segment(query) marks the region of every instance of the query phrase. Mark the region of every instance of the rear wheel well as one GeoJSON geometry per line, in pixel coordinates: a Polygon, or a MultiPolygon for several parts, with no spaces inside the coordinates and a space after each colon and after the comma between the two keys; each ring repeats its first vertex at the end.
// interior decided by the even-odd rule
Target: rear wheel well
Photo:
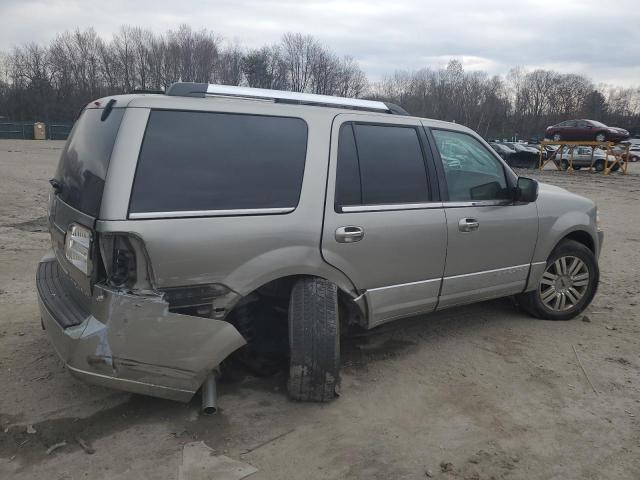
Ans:
{"type": "Polygon", "coordinates": [[[561,241],[567,239],[573,240],[584,245],[588,248],[595,254],[595,246],[594,241],[592,237],[588,232],[581,230],[575,231],[570,233],[564,237],[561,241]]]}
{"type": "MultiPolygon", "coordinates": [[[[274,373],[274,369],[289,355],[288,318],[290,299],[293,287],[299,279],[311,277],[307,275],[292,275],[273,280],[257,288],[238,302],[228,314],[225,320],[234,325],[247,342],[246,346],[234,353],[234,357],[255,373],[264,375],[274,373]]],[[[347,332],[351,324],[364,324],[364,317],[353,300],[351,295],[338,287],[338,299],[340,327],[340,332],[347,332]]]]}

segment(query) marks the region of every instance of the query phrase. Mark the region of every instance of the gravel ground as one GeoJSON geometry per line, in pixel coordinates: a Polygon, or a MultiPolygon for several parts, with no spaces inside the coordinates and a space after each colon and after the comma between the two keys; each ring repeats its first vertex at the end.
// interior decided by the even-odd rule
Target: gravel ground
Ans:
{"type": "Polygon", "coordinates": [[[53,174],[63,143],[1,140],[0,145],[0,437],[0,478],[97,479],[176,479],[183,444],[201,439],[218,453],[249,463],[260,470],[250,479],[414,479],[636,479],[640,478],[640,312],[640,167],[632,164],[629,176],[545,171],[523,173],[594,199],[599,205],[607,239],[601,258],[602,280],[598,294],[585,316],[569,322],[536,321],[519,312],[507,298],[402,321],[369,337],[343,341],[343,396],[329,405],[292,403],[286,398],[284,376],[261,379],[246,376],[220,386],[221,413],[213,417],[199,417],[199,398],[186,405],[86,385],[72,378],[59,362],[40,327],[34,281],[36,264],[50,244],[45,225],[47,181],[53,174]],[[80,447],[78,437],[96,449],[91,456],[80,447]],[[596,391],[592,389],[576,358],[574,347],[596,391]],[[47,448],[64,441],[65,445],[48,455],[47,448]]]}

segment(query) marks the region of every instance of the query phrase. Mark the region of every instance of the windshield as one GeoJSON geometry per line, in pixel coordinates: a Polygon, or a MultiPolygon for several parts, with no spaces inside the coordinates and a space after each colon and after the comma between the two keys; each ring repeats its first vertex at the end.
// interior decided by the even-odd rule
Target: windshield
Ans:
{"type": "Polygon", "coordinates": [[[598,127],[607,127],[606,125],[600,122],[596,121],[589,120],[591,121],[588,122],[593,126],[598,127]]]}
{"type": "Polygon", "coordinates": [[[68,140],[62,153],[55,177],[61,185],[58,195],[61,200],[76,209],[93,217],[98,217],[103,189],[109,162],[117,133],[124,113],[124,109],[113,109],[105,120],[101,120],[103,109],[85,109],[75,124],[68,140]]]}

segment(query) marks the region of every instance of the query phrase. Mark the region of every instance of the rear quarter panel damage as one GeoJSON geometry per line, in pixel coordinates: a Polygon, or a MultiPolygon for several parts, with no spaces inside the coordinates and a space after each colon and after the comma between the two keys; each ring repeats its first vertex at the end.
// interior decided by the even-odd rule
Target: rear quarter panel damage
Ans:
{"type": "Polygon", "coordinates": [[[144,296],[121,293],[102,287],[98,287],[94,312],[88,319],[76,347],[67,360],[72,367],[92,373],[129,381],[138,382],[159,388],[153,395],[174,398],[175,394],[168,391],[163,395],[163,389],[185,392],[181,399],[186,400],[199,388],[208,373],[234,351],[245,344],[245,340],[230,323],[213,319],[169,312],[168,304],[160,296],[144,296]]]}

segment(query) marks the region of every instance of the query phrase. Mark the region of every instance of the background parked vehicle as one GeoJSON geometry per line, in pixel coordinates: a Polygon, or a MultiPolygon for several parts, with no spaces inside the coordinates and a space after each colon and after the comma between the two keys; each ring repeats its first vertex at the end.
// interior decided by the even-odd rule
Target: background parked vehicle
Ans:
{"type": "MultiPolygon", "coordinates": [[[[588,168],[593,164],[594,169],[599,172],[603,171],[605,167],[605,158],[607,155],[603,150],[596,148],[592,159],[592,147],[577,147],[573,149],[573,159],[572,166],[574,170],[579,170],[582,168],[588,168]]],[[[563,147],[563,151],[560,158],[562,170],[568,170],[572,156],[570,147],[563,147]]],[[[617,159],[612,155],[608,155],[608,161],[610,165],[617,159]]],[[[621,165],[616,164],[612,167],[612,171],[617,171],[621,165]]]]}
{"type": "Polygon", "coordinates": [[[502,142],[502,145],[504,145],[516,151],[533,153],[535,154],[539,154],[539,152],[538,148],[529,145],[524,143],[518,142],[502,142]]]}
{"type": "Polygon", "coordinates": [[[534,147],[529,146],[523,143],[515,142],[502,142],[499,144],[515,152],[506,159],[508,164],[513,167],[520,168],[535,168],[539,160],[539,150],[534,147]]]}
{"type": "Polygon", "coordinates": [[[508,161],[508,160],[511,155],[516,153],[517,152],[513,149],[507,146],[497,142],[490,142],[489,144],[496,152],[502,158],[506,161],[508,161]]]}
{"type": "MultiPolygon", "coordinates": [[[[633,143],[629,146],[628,159],[626,151],[622,151],[621,153],[622,157],[626,160],[630,162],[635,162],[640,161],[640,144],[636,143],[633,143]]],[[[623,150],[625,149],[620,149],[623,150]]]]}
{"type": "Polygon", "coordinates": [[[630,136],[628,131],[620,128],[610,127],[600,122],[586,119],[581,119],[577,120],[568,120],[546,128],[545,137],[557,141],[577,141],[581,140],[588,141],[601,141],[599,142],[609,141],[618,142],[626,139],[630,136]]]}

